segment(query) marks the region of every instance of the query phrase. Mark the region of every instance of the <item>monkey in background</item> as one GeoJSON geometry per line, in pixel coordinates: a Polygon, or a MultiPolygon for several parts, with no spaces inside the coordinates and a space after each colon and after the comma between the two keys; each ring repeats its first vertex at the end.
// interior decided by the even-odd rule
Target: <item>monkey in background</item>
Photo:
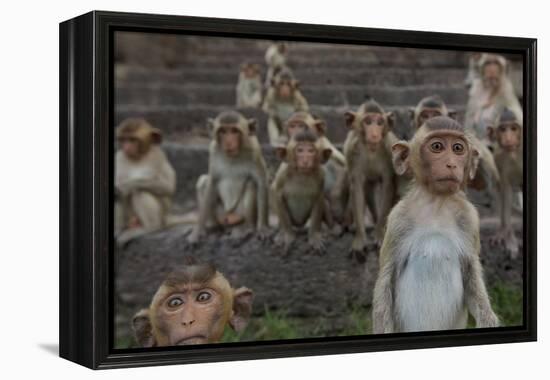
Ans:
{"type": "Polygon", "coordinates": [[[119,148],[115,156],[115,235],[118,245],[122,246],[131,240],[146,233],[154,231],[170,224],[168,220],[168,214],[176,186],[176,177],[175,172],[159,145],[163,139],[161,131],[151,126],[146,120],[138,118],[130,118],[123,121],[118,127],[116,133],[119,148]]]}
{"type": "Polygon", "coordinates": [[[379,258],[379,271],[373,295],[373,333],[383,333],[459,329],[466,328],[469,313],[474,317],[477,327],[496,327],[500,323],[492,309],[483,278],[480,257],[479,217],[476,209],[467,199],[464,193],[468,178],[474,176],[476,152],[464,127],[454,120],[443,116],[437,116],[426,121],[416,133],[410,142],[400,141],[392,146],[394,168],[400,176],[410,170],[414,177],[412,187],[390,213],[379,258]]]}
{"type": "Polygon", "coordinates": [[[523,186],[523,162],[522,125],[521,118],[509,109],[504,109],[498,118],[495,124],[496,127],[490,126],[488,129],[489,139],[495,143],[494,157],[500,174],[501,181],[500,181],[498,198],[501,224],[499,229],[495,235],[490,239],[491,244],[504,246],[505,250],[510,253],[512,259],[518,258],[519,252],[519,243],[511,223],[514,191],[521,191],[523,186]]]}
{"type": "Polygon", "coordinates": [[[227,279],[212,264],[200,263],[188,257],[186,264],[168,275],[158,289],[153,297],[149,308],[140,310],[132,319],[132,326],[135,338],[140,347],[156,347],[216,343],[222,338],[226,324],[237,332],[241,332],[246,328],[251,314],[253,298],[253,293],[250,289],[243,287],[236,289],[232,288],[227,279]]]}
{"type": "Polygon", "coordinates": [[[508,76],[508,67],[506,59],[500,55],[488,54],[483,54],[479,62],[480,74],[480,78],[474,80],[469,93],[469,98],[466,110],[465,123],[465,127],[474,131],[477,137],[482,141],[487,139],[487,126],[493,124],[496,117],[503,108],[508,108],[517,115],[522,115],[522,109],[511,82],[508,76]]]}
{"type": "Polygon", "coordinates": [[[324,241],[321,233],[322,219],[325,214],[325,203],[323,191],[324,185],[324,172],[321,165],[328,161],[332,152],[330,148],[322,147],[320,141],[312,131],[306,129],[295,134],[286,147],[276,147],[277,156],[286,164],[278,172],[272,184],[272,191],[276,212],[279,219],[279,225],[280,231],[276,239],[276,243],[283,246],[284,254],[288,254],[290,248],[295,239],[294,227],[302,228],[309,220],[309,243],[312,249],[319,253],[324,252],[324,241]]]}
{"type": "Polygon", "coordinates": [[[369,99],[359,107],[357,112],[349,111],[345,113],[346,124],[349,130],[344,146],[344,153],[347,163],[350,191],[351,205],[355,227],[355,236],[351,249],[351,254],[361,262],[365,259],[363,253],[367,246],[367,237],[365,227],[365,200],[375,225],[375,237],[377,244],[381,243],[386,219],[396,199],[396,179],[392,164],[391,145],[398,140],[391,130],[393,123],[393,114],[385,111],[375,100],[369,99]],[[375,194],[379,190],[380,199],[380,208],[377,207],[375,194]]]}
{"type": "Polygon", "coordinates": [[[286,63],[286,58],[288,50],[286,42],[277,42],[270,45],[267,50],[265,54],[265,60],[268,68],[267,70],[265,82],[265,87],[268,88],[272,85],[273,80],[281,71],[285,70],[289,70],[286,63]]]}
{"type": "Polygon", "coordinates": [[[299,84],[290,71],[284,70],[277,75],[272,81],[272,85],[268,90],[262,107],[268,116],[268,121],[267,126],[268,130],[269,140],[272,146],[277,146],[283,134],[283,122],[289,118],[295,112],[300,111],[309,112],[309,106],[307,101],[298,88],[299,84]]]}
{"type": "Polygon", "coordinates": [[[230,230],[233,237],[238,238],[254,229],[261,239],[268,228],[268,197],[267,170],[260,146],[255,133],[256,123],[255,119],[245,119],[243,115],[235,111],[223,111],[214,120],[208,119],[208,125],[212,132],[212,139],[209,149],[209,171],[207,175],[202,175],[197,182],[197,194],[199,209],[199,216],[198,223],[188,239],[191,243],[196,243],[205,231],[207,223],[217,225],[230,230]]]}
{"type": "Polygon", "coordinates": [[[243,63],[240,69],[238,83],[236,89],[236,104],[237,108],[256,108],[261,106],[263,88],[261,80],[261,70],[259,65],[250,63],[243,63]]]}

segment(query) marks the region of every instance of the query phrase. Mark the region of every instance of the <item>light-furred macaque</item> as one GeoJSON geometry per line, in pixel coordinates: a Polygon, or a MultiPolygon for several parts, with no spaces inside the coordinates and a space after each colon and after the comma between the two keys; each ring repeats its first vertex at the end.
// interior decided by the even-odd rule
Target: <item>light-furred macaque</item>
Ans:
{"type": "Polygon", "coordinates": [[[475,81],[481,78],[480,69],[479,67],[482,56],[482,52],[472,52],[468,54],[468,68],[467,75],[464,81],[464,84],[467,89],[470,89],[475,81]]]}
{"type": "Polygon", "coordinates": [[[236,104],[237,108],[256,108],[261,106],[263,88],[261,80],[261,70],[259,64],[246,63],[241,64],[238,83],[236,89],[236,104]]]}
{"type": "Polygon", "coordinates": [[[474,317],[477,327],[496,327],[500,323],[492,309],[483,278],[480,257],[479,217],[476,209],[467,199],[464,193],[468,177],[474,176],[476,152],[464,127],[451,118],[440,116],[427,120],[409,142],[401,141],[392,146],[394,168],[399,175],[411,170],[414,176],[413,186],[390,213],[379,258],[379,272],[374,291],[373,306],[373,333],[383,333],[459,329],[466,328],[469,313],[474,317]]]}
{"type": "MultiPolygon", "coordinates": [[[[479,154],[477,158],[478,162],[476,174],[474,178],[468,182],[468,186],[477,190],[488,189],[490,194],[493,194],[493,190],[494,186],[498,186],[499,178],[499,174],[492,153],[484,143],[474,135],[470,135],[471,143],[479,154]]],[[[456,112],[453,110],[449,110],[443,100],[438,95],[433,95],[422,99],[411,114],[413,126],[413,130],[416,131],[422,126],[424,122],[433,117],[438,116],[448,116],[454,119],[456,118],[456,112]]],[[[412,173],[408,173],[404,176],[412,179],[412,173]]],[[[403,195],[403,190],[400,188],[400,194],[403,195]]]]}
{"type": "Polygon", "coordinates": [[[263,109],[268,114],[268,121],[267,126],[268,130],[269,140],[272,146],[278,146],[281,142],[280,140],[283,135],[283,123],[295,112],[300,111],[309,112],[309,106],[307,101],[298,88],[298,82],[289,71],[285,70],[276,75],[273,80],[273,84],[269,89],[264,100],[263,109]]]}
{"type": "Polygon", "coordinates": [[[255,229],[260,238],[265,235],[268,224],[268,196],[267,171],[261,148],[255,135],[256,121],[252,119],[245,119],[240,113],[233,111],[224,111],[213,120],[209,118],[208,123],[212,133],[212,139],[209,149],[209,170],[208,175],[202,175],[197,182],[197,195],[199,207],[199,219],[196,227],[189,237],[189,242],[196,243],[205,230],[207,223],[212,223],[230,229],[233,237],[238,238],[255,229]]]}
{"type": "Polygon", "coordinates": [[[119,147],[115,157],[115,235],[118,245],[122,246],[131,240],[146,233],[154,231],[169,224],[167,218],[176,186],[176,177],[175,172],[159,145],[162,139],[161,131],[151,126],[146,120],[138,118],[130,118],[123,121],[118,127],[116,133],[119,147]]]}
{"type": "Polygon", "coordinates": [[[253,293],[250,289],[243,287],[233,289],[227,280],[212,264],[200,263],[189,259],[187,264],[169,274],[160,286],[153,297],[149,308],[140,310],[132,319],[132,325],[136,341],[140,347],[155,347],[200,344],[213,343],[219,342],[227,324],[237,332],[243,331],[248,323],[251,314],[253,298],[253,293]]]}
{"type": "Polygon", "coordinates": [[[517,115],[522,115],[521,106],[515,92],[507,73],[508,67],[506,59],[500,55],[488,54],[483,54],[479,61],[480,74],[480,78],[474,80],[469,93],[469,98],[466,110],[465,123],[465,127],[474,131],[477,137],[481,140],[487,139],[487,126],[492,125],[498,114],[505,107],[509,109],[517,115]]]}
{"type": "Polygon", "coordinates": [[[277,174],[272,185],[272,192],[279,223],[280,230],[275,242],[283,247],[285,255],[295,239],[294,227],[303,227],[309,219],[309,243],[314,250],[320,253],[324,250],[324,241],[321,233],[322,219],[325,212],[325,203],[323,190],[324,186],[324,172],[321,165],[328,161],[332,152],[330,148],[323,148],[320,141],[314,133],[309,130],[304,130],[295,134],[286,147],[277,147],[277,155],[286,165],[277,174]]]}
{"type": "Polygon", "coordinates": [[[282,71],[288,69],[286,62],[287,50],[288,52],[287,44],[284,42],[277,42],[270,45],[267,50],[265,54],[265,60],[268,68],[266,74],[265,87],[269,88],[272,84],[273,79],[282,71]]]}
{"type": "Polygon", "coordinates": [[[391,130],[393,113],[386,113],[380,105],[373,99],[369,99],[359,107],[357,112],[347,111],[345,115],[346,125],[350,129],[344,145],[344,153],[347,162],[350,191],[351,206],[356,230],[351,249],[351,253],[360,261],[365,260],[363,253],[367,246],[367,237],[365,227],[365,200],[375,224],[375,239],[377,244],[381,243],[386,219],[395,201],[396,195],[396,179],[392,164],[391,147],[398,140],[391,130]],[[376,207],[375,195],[376,185],[380,185],[380,209],[376,207]]]}
{"type": "Polygon", "coordinates": [[[518,247],[519,243],[511,223],[513,195],[515,191],[522,191],[523,181],[523,157],[522,134],[522,123],[520,118],[515,113],[508,109],[504,109],[496,121],[496,128],[491,126],[488,128],[489,138],[496,143],[494,154],[495,159],[500,175],[499,197],[498,196],[501,225],[499,231],[490,240],[492,244],[503,245],[510,254],[513,259],[517,258],[519,251],[518,247]]]}

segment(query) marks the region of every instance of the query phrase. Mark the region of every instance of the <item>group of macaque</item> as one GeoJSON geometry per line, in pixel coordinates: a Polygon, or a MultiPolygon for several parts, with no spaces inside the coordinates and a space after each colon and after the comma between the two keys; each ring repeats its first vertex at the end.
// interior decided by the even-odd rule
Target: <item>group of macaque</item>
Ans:
{"type": "MultiPolygon", "coordinates": [[[[500,324],[492,309],[483,278],[480,257],[480,222],[477,209],[468,199],[467,188],[495,190],[501,225],[489,243],[503,246],[513,258],[517,258],[519,242],[512,227],[513,198],[522,190],[523,125],[521,108],[508,78],[506,59],[492,54],[480,54],[472,66],[478,74],[472,75],[465,124],[460,124],[441,98],[435,95],[422,99],[411,113],[413,133],[409,141],[399,140],[393,132],[394,116],[373,99],[368,99],[355,111],[347,111],[343,116],[348,133],[341,152],[327,138],[325,122],[310,113],[291,73],[277,54],[282,44],[274,44],[265,56],[279,64],[268,72],[271,85],[264,100],[264,109],[269,115],[268,128],[270,140],[281,162],[271,183],[256,132],[257,123],[236,111],[224,111],[208,122],[212,135],[209,151],[209,170],[197,180],[198,222],[187,239],[196,245],[211,226],[221,227],[237,238],[252,233],[265,240],[268,236],[270,207],[278,218],[277,250],[289,255],[298,231],[307,228],[309,246],[316,252],[324,251],[323,225],[337,234],[347,229],[355,232],[350,252],[359,262],[364,262],[368,243],[364,208],[369,210],[374,226],[374,243],[379,249],[379,270],[373,297],[373,332],[380,333],[456,329],[465,329],[469,313],[475,320],[477,327],[494,327],[500,324]],[[292,93],[289,103],[273,100],[292,93]]],[[[247,288],[233,289],[224,277],[211,266],[192,262],[166,279],[153,298],[150,308],[139,312],[132,321],[138,343],[145,347],[217,342],[227,324],[238,330],[244,327],[251,310],[252,292],[247,288]]],[[[170,224],[168,212],[175,185],[174,171],[159,147],[160,132],[141,119],[128,119],[120,125],[117,132],[120,148],[116,156],[116,179],[115,226],[118,240],[124,242],[136,235],[170,224]]],[[[258,71],[247,64],[240,77],[251,77],[247,70],[258,71]]],[[[237,96],[243,107],[251,99],[237,96]]]]}

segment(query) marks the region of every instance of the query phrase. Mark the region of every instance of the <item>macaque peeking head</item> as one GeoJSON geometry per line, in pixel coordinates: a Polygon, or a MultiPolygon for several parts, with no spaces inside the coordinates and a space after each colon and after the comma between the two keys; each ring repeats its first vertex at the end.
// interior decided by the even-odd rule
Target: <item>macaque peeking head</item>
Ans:
{"type": "Polygon", "coordinates": [[[488,126],[488,136],[491,141],[495,141],[498,143],[499,147],[508,152],[515,152],[521,150],[522,140],[522,122],[512,110],[505,108],[498,117],[495,124],[496,128],[492,126],[488,126]]]}
{"type": "Polygon", "coordinates": [[[361,137],[363,141],[370,150],[376,150],[379,145],[383,140],[393,124],[393,113],[390,112],[386,113],[380,105],[374,99],[370,99],[360,106],[358,112],[347,111],[345,114],[346,125],[351,129],[355,130],[357,134],[361,137]]]}
{"type": "Polygon", "coordinates": [[[429,119],[433,117],[440,116],[448,116],[454,119],[457,113],[453,110],[449,110],[443,100],[437,95],[434,95],[423,98],[413,110],[411,110],[411,117],[412,115],[414,129],[417,130],[421,126],[429,119]]]}
{"type": "Polygon", "coordinates": [[[238,156],[242,149],[249,149],[249,136],[255,135],[256,129],[256,119],[247,119],[241,114],[235,111],[224,111],[218,115],[215,119],[208,119],[207,123],[209,128],[212,132],[213,137],[224,154],[230,157],[234,157],[238,156]]]}
{"type": "Polygon", "coordinates": [[[470,138],[462,125],[449,117],[439,116],[430,119],[423,124],[410,142],[401,141],[393,145],[392,150],[394,169],[398,175],[403,175],[410,168],[415,177],[416,182],[422,185],[432,193],[439,195],[451,195],[464,188],[469,180],[473,179],[475,175],[478,152],[471,145],[470,138]]]}
{"type": "Polygon", "coordinates": [[[480,72],[484,88],[491,91],[491,92],[495,93],[501,88],[502,78],[506,71],[507,67],[506,59],[500,55],[488,54],[484,54],[481,59],[480,64],[480,72]]]}
{"type": "Polygon", "coordinates": [[[261,72],[260,65],[246,62],[248,63],[242,63],[240,70],[241,75],[242,75],[247,79],[251,79],[259,77],[261,72]]]}
{"type": "Polygon", "coordinates": [[[118,127],[116,133],[119,148],[129,160],[138,160],[149,151],[152,144],[160,144],[162,140],[162,132],[158,129],[151,126],[146,120],[139,118],[127,118],[118,127]]]}
{"type": "Polygon", "coordinates": [[[290,139],[299,132],[302,131],[309,130],[315,133],[319,137],[324,135],[326,130],[326,125],[324,121],[320,119],[315,117],[307,112],[300,111],[294,113],[286,120],[285,125],[285,131],[288,139],[290,139]]]}
{"type": "Polygon", "coordinates": [[[302,174],[310,174],[315,172],[319,169],[320,165],[326,163],[329,159],[332,153],[331,148],[323,148],[317,136],[311,131],[307,129],[296,133],[289,142],[286,147],[278,147],[276,151],[278,157],[288,163],[292,170],[302,174]]]}
{"type": "Polygon", "coordinates": [[[242,287],[234,290],[227,280],[212,264],[199,263],[188,259],[189,263],[168,275],[155,294],[148,309],[143,309],[134,316],[132,323],[136,341],[143,347],[169,346],[212,343],[218,342],[222,337],[226,324],[238,332],[242,331],[247,325],[251,312],[253,296],[252,290],[242,287]]]}
{"type": "Polygon", "coordinates": [[[293,97],[295,91],[298,87],[299,83],[294,77],[290,70],[285,69],[279,72],[273,79],[273,85],[275,89],[277,97],[281,99],[289,99],[293,97]]]}

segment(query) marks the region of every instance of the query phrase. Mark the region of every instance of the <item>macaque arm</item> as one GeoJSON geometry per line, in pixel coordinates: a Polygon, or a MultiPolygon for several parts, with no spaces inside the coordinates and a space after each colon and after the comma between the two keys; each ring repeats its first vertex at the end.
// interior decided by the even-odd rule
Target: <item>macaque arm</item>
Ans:
{"type": "Polygon", "coordinates": [[[512,187],[509,182],[503,179],[501,183],[499,196],[500,202],[501,226],[502,229],[505,230],[509,229],[511,226],[511,220],[512,202],[513,194],[512,187]]]}
{"type": "Polygon", "coordinates": [[[156,173],[154,177],[148,178],[141,178],[129,180],[121,183],[118,187],[128,193],[134,190],[148,191],[158,196],[171,196],[174,194],[176,186],[176,175],[173,168],[162,151],[159,155],[153,158],[160,161],[160,165],[156,165],[156,173]]]}
{"type": "MultiPolygon", "coordinates": [[[[309,235],[312,236],[315,234],[320,232],[324,211],[324,204],[325,200],[324,196],[322,192],[320,192],[315,202],[311,212],[311,218],[309,231],[309,235]]],[[[321,190],[323,187],[322,182],[319,186],[321,190]]]]}
{"type": "Polygon", "coordinates": [[[391,239],[390,233],[392,233],[389,228],[385,235],[379,258],[380,267],[378,277],[375,285],[373,297],[373,333],[376,334],[394,332],[393,311],[393,294],[392,290],[394,271],[394,265],[389,243],[391,239]]]}
{"type": "Polygon", "coordinates": [[[262,106],[263,111],[267,113],[270,117],[275,115],[274,102],[274,89],[270,88],[267,93],[262,106]]]}
{"type": "Polygon", "coordinates": [[[287,175],[286,165],[283,170],[279,170],[272,186],[273,190],[274,199],[277,215],[279,219],[279,224],[282,230],[287,233],[292,233],[292,225],[288,211],[285,202],[283,195],[283,191],[284,181],[287,175]]]}
{"type": "Polygon", "coordinates": [[[214,216],[216,197],[216,186],[215,186],[217,179],[212,173],[208,177],[205,194],[204,200],[201,208],[199,211],[199,216],[197,224],[197,234],[204,232],[206,222],[209,216],[214,216]]]}
{"type": "Polygon", "coordinates": [[[295,105],[296,111],[300,111],[309,112],[309,106],[307,101],[304,96],[303,96],[299,90],[296,90],[295,95],[295,105]]]}
{"type": "Polygon", "coordinates": [[[257,170],[255,170],[253,176],[256,183],[257,193],[257,205],[258,215],[257,228],[260,229],[267,227],[268,223],[268,206],[269,208],[268,199],[267,172],[262,158],[260,156],[258,159],[257,170]]]}

